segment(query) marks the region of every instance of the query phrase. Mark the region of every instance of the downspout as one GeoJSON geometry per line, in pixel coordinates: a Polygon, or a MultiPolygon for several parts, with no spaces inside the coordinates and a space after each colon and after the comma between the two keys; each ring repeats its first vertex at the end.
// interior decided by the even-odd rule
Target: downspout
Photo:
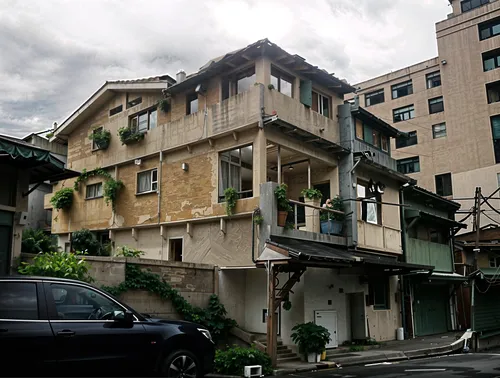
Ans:
{"type": "MultiPolygon", "coordinates": [[[[403,275],[399,275],[400,284],[402,292],[401,297],[401,311],[402,325],[404,332],[405,337],[407,333],[406,327],[405,308],[405,287],[403,277],[403,275]]],[[[404,207],[400,207],[400,222],[402,231],[401,234],[401,242],[405,263],[406,261],[406,228],[404,214],[404,207]]],[[[403,188],[400,188],[399,193],[399,200],[400,204],[404,204],[404,199],[403,188]]]]}
{"type": "Polygon", "coordinates": [[[261,211],[260,210],[258,207],[252,212],[251,223],[252,227],[252,231],[251,250],[251,258],[253,263],[256,264],[257,262],[254,256],[255,242],[255,229],[254,216],[261,211]]]}
{"type": "Polygon", "coordinates": [[[157,213],[158,223],[160,223],[161,219],[161,185],[162,175],[163,155],[163,151],[160,151],[159,158],[159,162],[160,162],[159,166],[159,170],[158,174],[159,178],[158,187],[158,204],[157,213]]]}

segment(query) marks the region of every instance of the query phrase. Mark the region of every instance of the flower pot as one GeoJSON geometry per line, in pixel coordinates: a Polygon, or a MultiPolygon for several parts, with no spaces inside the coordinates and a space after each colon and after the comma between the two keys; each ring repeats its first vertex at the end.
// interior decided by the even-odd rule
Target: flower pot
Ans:
{"type": "Polygon", "coordinates": [[[321,361],[327,360],[326,359],[326,350],[324,350],[321,354],[321,361]]]}
{"type": "Polygon", "coordinates": [[[316,362],[318,362],[318,364],[321,360],[322,354],[316,354],[316,362]]]}
{"type": "Polygon", "coordinates": [[[286,225],[286,221],[288,214],[288,212],[286,211],[278,211],[278,226],[283,227],[286,225]]]}
{"type": "Polygon", "coordinates": [[[317,362],[317,354],[315,353],[308,353],[307,356],[307,362],[312,363],[317,362]]]}
{"type": "Polygon", "coordinates": [[[321,233],[325,234],[329,234],[340,235],[342,234],[343,224],[344,223],[336,220],[331,219],[326,221],[321,221],[321,233]]]}
{"type": "Polygon", "coordinates": [[[96,140],[95,142],[96,146],[100,149],[107,149],[109,146],[109,141],[98,141],[96,140]]]}

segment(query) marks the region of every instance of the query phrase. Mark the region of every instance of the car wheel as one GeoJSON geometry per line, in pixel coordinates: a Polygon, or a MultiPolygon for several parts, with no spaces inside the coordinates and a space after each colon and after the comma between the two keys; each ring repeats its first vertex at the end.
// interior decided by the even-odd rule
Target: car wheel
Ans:
{"type": "Polygon", "coordinates": [[[162,367],[162,372],[164,377],[171,378],[197,378],[201,377],[201,367],[196,357],[190,352],[186,350],[179,350],[169,354],[164,360],[162,367]]]}

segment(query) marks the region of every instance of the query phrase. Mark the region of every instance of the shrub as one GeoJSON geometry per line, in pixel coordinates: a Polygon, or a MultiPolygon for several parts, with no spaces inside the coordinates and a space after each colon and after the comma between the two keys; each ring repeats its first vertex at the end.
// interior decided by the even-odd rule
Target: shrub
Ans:
{"type": "MultiPolygon", "coordinates": [[[[327,199],[323,207],[323,208],[340,211],[344,212],[345,210],[344,203],[342,199],[338,196],[337,196],[332,199],[327,199]]],[[[342,222],[345,218],[345,214],[332,213],[325,211],[321,211],[320,217],[321,221],[327,221],[330,219],[336,220],[342,222]]]]}
{"type": "Polygon", "coordinates": [[[71,240],[72,245],[72,249],[76,251],[82,251],[94,256],[103,255],[104,250],[101,244],[97,239],[95,235],[90,230],[86,229],[82,229],[72,233],[71,240]]]}
{"type": "Polygon", "coordinates": [[[215,355],[214,368],[217,373],[222,374],[243,376],[244,372],[244,366],[253,365],[262,365],[263,374],[270,375],[273,373],[271,360],[269,356],[254,347],[250,348],[234,347],[224,351],[218,350],[215,355]]]}
{"type": "Polygon", "coordinates": [[[71,207],[73,200],[73,196],[74,194],[73,189],[69,188],[62,188],[54,194],[50,201],[53,206],[56,210],[66,209],[70,207],[71,207]]]}
{"type": "Polygon", "coordinates": [[[89,139],[94,141],[99,149],[106,149],[109,145],[111,138],[111,132],[108,130],[102,129],[100,130],[94,131],[89,135],[89,139]]]}
{"type": "Polygon", "coordinates": [[[144,139],[144,133],[136,131],[130,127],[123,127],[118,130],[118,135],[123,145],[134,143],[140,141],[144,139]]]}
{"type": "Polygon", "coordinates": [[[328,330],[324,327],[316,324],[312,322],[307,323],[299,324],[292,328],[293,333],[291,335],[292,340],[297,344],[298,344],[300,352],[304,354],[315,353],[322,353],[325,348],[326,344],[330,341],[330,334],[328,330]]]}
{"type": "Polygon", "coordinates": [[[55,242],[54,237],[45,233],[41,230],[29,229],[23,229],[22,240],[22,244],[21,251],[27,253],[36,254],[42,252],[46,252],[57,251],[58,249],[57,243],[55,242]]]}
{"type": "Polygon", "coordinates": [[[129,246],[122,246],[117,248],[118,252],[117,252],[116,256],[138,258],[145,254],[145,252],[143,251],[128,247],[129,246]]]}
{"type": "Polygon", "coordinates": [[[91,282],[93,281],[88,272],[90,267],[84,259],[77,257],[84,254],[78,252],[74,254],[65,252],[48,252],[44,253],[41,253],[35,256],[32,263],[23,262],[18,269],[19,273],[24,275],[56,277],[63,278],[74,279],[87,282],[91,282]]]}
{"type": "Polygon", "coordinates": [[[233,215],[235,206],[236,206],[236,202],[238,198],[238,193],[235,188],[231,187],[224,189],[224,193],[226,205],[226,214],[229,216],[233,215]]]}

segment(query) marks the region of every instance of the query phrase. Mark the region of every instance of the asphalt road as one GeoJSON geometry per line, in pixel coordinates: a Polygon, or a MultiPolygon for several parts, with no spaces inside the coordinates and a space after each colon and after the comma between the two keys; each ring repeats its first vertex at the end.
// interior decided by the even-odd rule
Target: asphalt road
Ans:
{"type": "Polygon", "coordinates": [[[322,370],[315,372],[290,374],[289,377],[330,378],[351,378],[374,377],[426,377],[424,378],[465,377],[490,378],[496,377],[500,378],[500,351],[498,354],[492,353],[463,354],[446,356],[434,358],[414,360],[406,362],[400,362],[376,364],[370,364],[361,366],[322,370]]]}

